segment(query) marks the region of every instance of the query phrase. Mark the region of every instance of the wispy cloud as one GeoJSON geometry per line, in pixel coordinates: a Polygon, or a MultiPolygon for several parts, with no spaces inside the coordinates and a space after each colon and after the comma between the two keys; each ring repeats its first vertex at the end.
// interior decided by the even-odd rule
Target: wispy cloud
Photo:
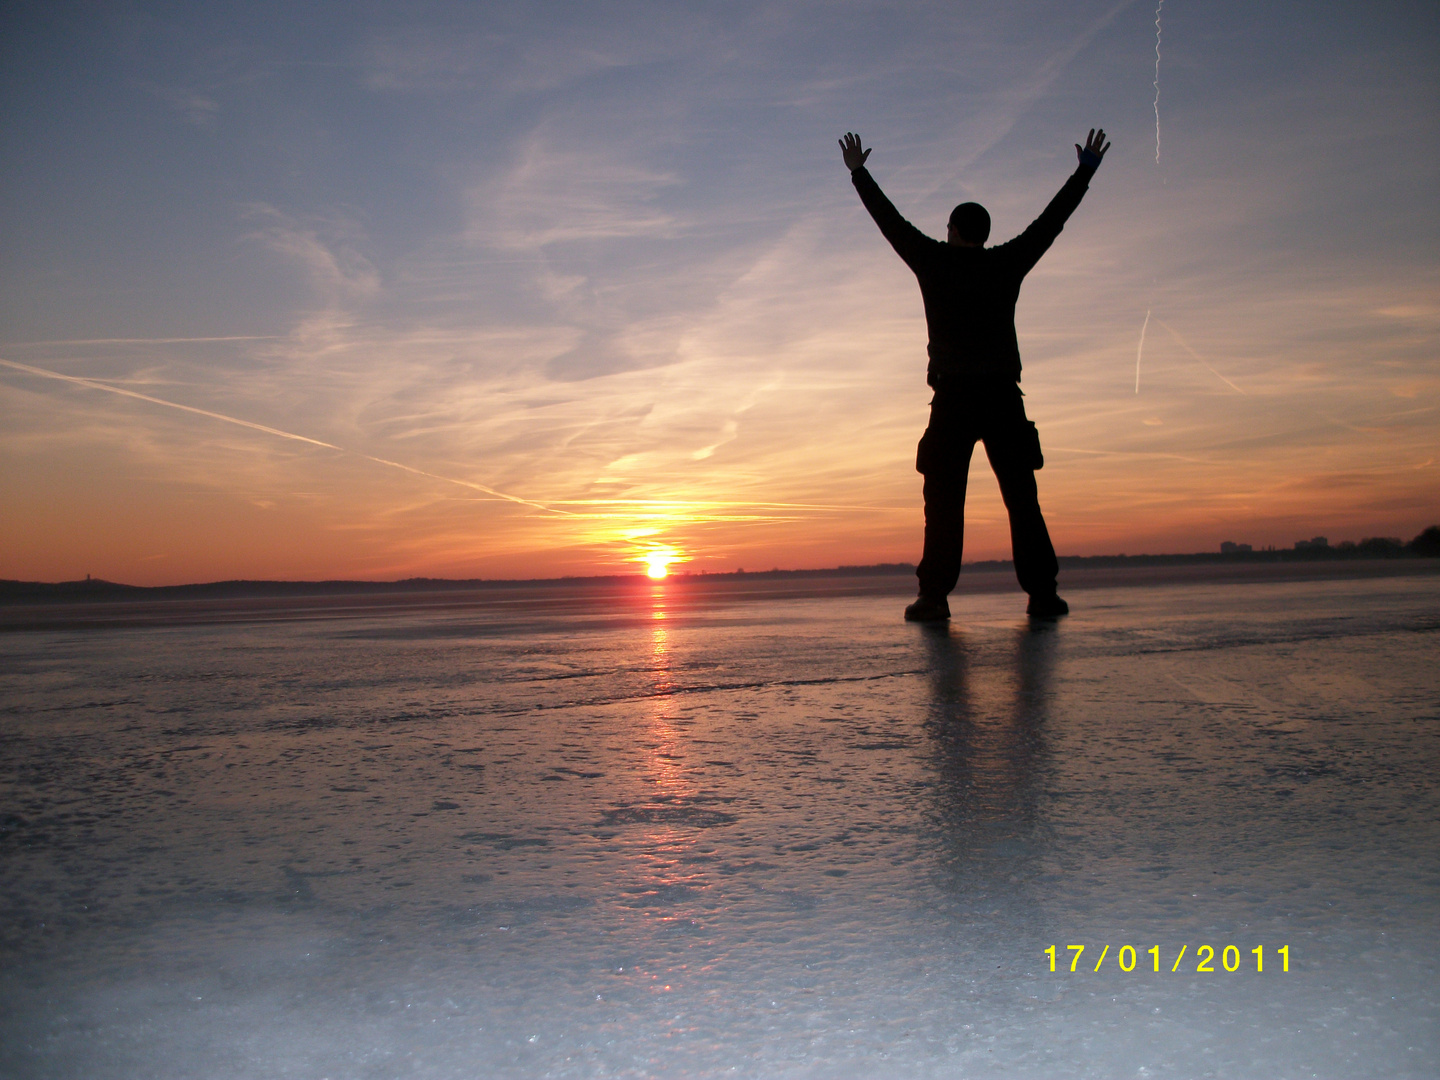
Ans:
{"type": "Polygon", "coordinates": [[[380,275],[373,263],[356,246],[363,241],[363,232],[354,221],[334,214],[324,219],[302,222],[268,204],[256,203],[249,207],[246,216],[256,225],[248,238],[263,244],[273,251],[303,269],[322,302],[331,306],[371,296],[380,289],[380,275]]]}
{"type": "Polygon", "coordinates": [[[533,250],[558,243],[636,238],[667,238],[675,236],[679,227],[675,214],[657,203],[664,190],[681,182],[676,175],[638,165],[619,148],[603,147],[592,149],[560,144],[538,133],[519,148],[513,166],[495,183],[478,186],[470,190],[471,216],[467,236],[473,243],[515,250],[533,250]]]}
{"type": "Polygon", "coordinates": [[[531,96],[559,91],[600,74],[672,56],[692,41],[696,18],[680,9],[654,7],[643,24],[618,21],[603,11],[579,7],[542,9],[531,8],[492,20],[456,18],[446,27],[411,25],[368,33],[356,53],[363,84],[370,90],[385,93],[450,93],[462,91],[531,96]]]}

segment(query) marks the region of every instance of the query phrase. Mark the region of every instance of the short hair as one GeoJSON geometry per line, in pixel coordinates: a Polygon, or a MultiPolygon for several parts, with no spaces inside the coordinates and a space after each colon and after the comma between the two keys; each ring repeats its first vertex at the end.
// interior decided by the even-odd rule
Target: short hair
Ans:
{"type": "Polygon", "coordinates": [[[961,240],[971,243],[983,244],[988,238],[991,226],[990,216],[983,206],[974,202],[968,202],[956,206],[950,215],[949,224],[957,230],[961,240]]]}

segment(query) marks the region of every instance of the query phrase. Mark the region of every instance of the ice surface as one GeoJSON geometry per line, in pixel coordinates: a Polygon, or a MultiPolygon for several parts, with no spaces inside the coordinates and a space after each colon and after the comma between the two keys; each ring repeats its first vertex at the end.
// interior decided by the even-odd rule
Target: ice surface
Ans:
{"type": "Polygon", "coordinates": [[[1438,1076],[1436,959],[1440,954],[1440,574],[1376,579],[1072,590],[1073,616],[1030,625],[1016,593],[957,596],[949,631],[902,623],[903,595],[785,595],[757,586],[703,589],[681,581],[570,597],[518,593],[385,615],[1,635],[0,1074],[9,1077],[1310,1077],[1438,1076]],[[1216,948],[1215,973],[1194,972],[1201,945],[1216,948]],[[1140,956],[1128,975],[1115,962],[1126,943],[1140,956]],[[1234,944],[1241,970],[1227,974],[1220,950],[1234,944]],[[1087,947],[1073,975],[1066,946],[1087,947]]]}

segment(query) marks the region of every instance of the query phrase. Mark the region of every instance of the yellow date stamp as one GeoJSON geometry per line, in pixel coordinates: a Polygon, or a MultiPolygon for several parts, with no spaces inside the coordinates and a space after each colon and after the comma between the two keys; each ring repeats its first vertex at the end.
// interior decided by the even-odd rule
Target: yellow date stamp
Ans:
{"type": "MultiPolygon", "coordinates": [[[[1111,957],[1109,944],[1102,947],[1092,969],[1087,961],[1082,961],[1087,945],[1068,945],[1069,971],[1073,973],[1084,971],[1099,973],[1109,956],[1112,966],[1125,973],[1148,969],[1155,974],[1162,971],[1162,948],[1158,944],[1140,952],[1133,945],[1125,944],[1111,957]],[[1141,963],[1141,957],[1149,955],[1150,964],[1141,963]]],[[[1216,946],[1199,945],[1187,963],[1188,945],[1181,944],[1172,964],[1167,955],[1164,959],[1170,973],[1238,973],[1241,969],[1250,970],[1250,961],[1240,947],[1232,944],[1223,946],[1217,955],[1216,946]]],[[[1052,945],[1043,950],[1049,961],[1049,971],[1053,973],[1063,968],[1067,955],[1052,945]],[[1061,968],[1057,969],[1057,958],[1061,968]]],[[[1253,971],[1258,974],[1265,974],[1265,946],[1256,946],[1248,950],[1248,957],[1253,959],[1253,971]]],[[[1290,947],[1286,945],[1271,950],[1279,960],[1278,972],[1287,974],[1290,969],[1290,947]]],[[[1270,972],[1278,971],[1272,959],[1270,972]]]]}

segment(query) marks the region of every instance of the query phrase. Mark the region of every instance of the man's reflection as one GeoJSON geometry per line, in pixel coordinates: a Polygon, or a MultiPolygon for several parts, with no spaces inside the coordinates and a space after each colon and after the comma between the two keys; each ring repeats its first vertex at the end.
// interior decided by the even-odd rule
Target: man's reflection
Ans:
{"type": "Polygon", "coordinates": [[[970,639],[961,629],[927,628],[925,640],[931,668],[932,700],[925,726],[932,742],[936,775],[935,806],[943,862],[955,873],[966,874],[975,869],[1013,880],[1026,874],[1041,848],[1039,800],[1048,753],[1045,733],[1050,695],[1050,676],[1059,629],[1053,624],[1031,623],[1000,644],[970,639]]]}

